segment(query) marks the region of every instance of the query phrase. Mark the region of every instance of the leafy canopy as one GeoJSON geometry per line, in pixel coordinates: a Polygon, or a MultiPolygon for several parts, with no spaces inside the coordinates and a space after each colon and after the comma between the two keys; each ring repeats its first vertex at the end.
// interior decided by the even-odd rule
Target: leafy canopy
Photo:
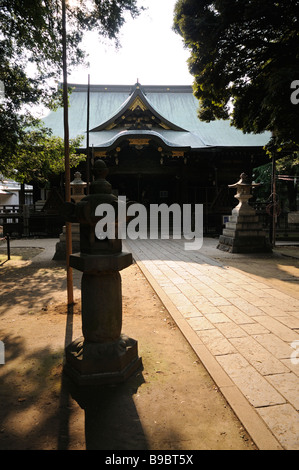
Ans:
{"type": "MultiPolygon", "coordinates": [[[[5,172],[5,176],[9,177],[22,183],[35,181],[42,185],[46,183],[51,176],[64,172],[64,142],[63,138],[51,136],[50,132],[45,128],[37,125],[35,129],[26,133],[22,141],[16,145],[15,152],[11,155],[9,160],[6,165],[5,172]]],[[[70,166],[75,167],[87,157],[83,154],[78,154],[76,150],[80,145],[83,137],[80,136],[70,140],[70,166]]]]}
{"type": "Polygon", "coordinates": [[[260,133],[264,131],[272,132],[273,137],[270,148],[281,148],[285,145],[294,149],[299,148],[299,105],[291,104],[291,83],[295,80],[299,80],[299,24],[298,20],[299,0],[178,0],[175,8],[174,29],[183,37],[185,45],[191,52],[189,63],[190,72],[194,77],[194,92],[200,103],[199,118],[205,121],[231,118],[232,125],[246,132],[260,133]],[[228,107],[229,102],[233,105],[233,111],[228,107]]]}
{"type": "MultiPolygon", "coordinates": [[[[28,128],[34,129],[40,122],[32,115],[32,107],[42,104],[51,107],[56,99],[56,87],[55,82],[61,78],[62,70],[62,0],[1,0],[0,7],[0,85],[4,92],[0,97],[0,172],[5,174],[10,171],[12,154],[16,157],[14,161],[17,166],[17,152],[20,152],[22,143],[27,147],[30,140],[34,143],[31,135],[29,139],[26,132],[28,128]]],[[[85,31],[97,30],[100,35],[117,41],[117,35],[125,20],[125,13],[129,11],[133,17],[141,11],[137,8],[137,0],[66,0],[67,6],[67,39],[69,68],[84,62],[84,53],[80,47],[81,42],[85,31]]],[[[45,147],[49,138],[48,131],[44,130],[45,147]]],[[[20,166],[24,157],[23,152],[19,153],[20,166]]],[[[41,136],[42,130],[38,128],[37,133],[41,136]]]]}

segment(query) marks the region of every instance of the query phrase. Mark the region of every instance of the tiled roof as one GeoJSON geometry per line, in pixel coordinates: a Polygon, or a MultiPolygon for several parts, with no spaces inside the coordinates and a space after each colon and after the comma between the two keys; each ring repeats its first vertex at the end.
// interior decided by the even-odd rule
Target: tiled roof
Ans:
{"type": "MultiPolygon", "coordinates": [[[[108,147],[115,144],[118,140],[131,134],[145,134],[159,139],[170,147],[197,149],[220,147],[262,147],[267,144],[271,136],[268,132],[261,134],[245,134],[241,131],[231,126],[229,121],[218,120],[207,123],[200,121],[197,115],[199,104],[190,86],[142,86],[138,83],[133,86],[90,85],[90,94],[90,146],[101,148],[108,147]],[[140,99],[142,108],[153,114],[155,121],[149,129],[133,130],[121,126],[120,118],[133,106],[134,99],[140,99]]],[[[82,148],[86,148],[86,141],[88,89],[87,85],[74,85],[68,85],[74,89],[70,97],[69,119],[70,139],[82,134],[85,138],[82,144],[82,148]]],[[[63,137],[63,112],[61,108],[44,118],[45,125],[51,128],[54,135],[63,137]]]]}

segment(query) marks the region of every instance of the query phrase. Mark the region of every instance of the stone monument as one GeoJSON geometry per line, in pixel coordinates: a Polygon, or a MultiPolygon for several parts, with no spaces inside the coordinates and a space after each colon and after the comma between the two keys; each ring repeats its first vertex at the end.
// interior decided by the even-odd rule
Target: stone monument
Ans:
{"type": "Polygon", "coordinates": [[[272,250],[264,230],[258,216],[253,208],[247,203],[252,197],[252,188],[260,186],[260,183],[255,183],[244,173],[242,173],[239,181],[235,184],[229,186],[229,188],[236,188],[237,192],[235,197],[240,202],[233,210],[228,222],[226,224],[222,234],[219,239],[218,249],[232,253],[256,253],[271,252],[272,250]]]}
{"type": "Polygon", "coordinates": [[[70,256],[70,266],[83,272],[81,284],[82,330],[83,336],[71,343],[66,349],[65,373],[79,385],[101,384],[122,382],[141,366],[142,362],[138,355],[137,341],[122,334],[122,298],[121,277],[119,272],[132,264],[132,255],[122,251],[122,242],[117,237],[117,209],[119,203],[117,197],[113,195],[111,186],[106,180],[108,169],[103,161],[97,160],[94,165],[94,171],[95,180],[90,187],[90,194],[76,204],[70,203],[65,203],[65,211],[66,219],[70,222],[80,222],[80,252],[70,256]],[[96,208],[101,204],[110,204],[115,208],[116,216],[116,239],[97,239],[95,231],[95,227],[100,218],[95,215],[96,208]]]}

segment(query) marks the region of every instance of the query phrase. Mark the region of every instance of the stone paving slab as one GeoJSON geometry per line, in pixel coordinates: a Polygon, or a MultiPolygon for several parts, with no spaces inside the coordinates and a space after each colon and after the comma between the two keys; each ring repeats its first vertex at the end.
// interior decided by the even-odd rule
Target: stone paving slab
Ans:
{"type": "MultiPolygon", "coordinates": [[[[268,450],[275,449],[299,450],[299,364],[297,360],[296,350],[297,344],[299,349],[298,298],[253,277],[249,274],[233,268],[229,268],[223,263],[200,251],[184,251],[183,240],[125,240],[125,247],[132,252],[134,258],[191,345],[259,448],[268,450]]],[[[210,245],[214,248],[218,242],[209,240],[210,245]]]]}

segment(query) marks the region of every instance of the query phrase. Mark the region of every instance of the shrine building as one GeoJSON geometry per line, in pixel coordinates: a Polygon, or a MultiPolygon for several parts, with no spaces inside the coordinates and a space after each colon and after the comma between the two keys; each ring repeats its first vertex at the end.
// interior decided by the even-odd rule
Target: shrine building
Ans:
{"type": "MultiPolygon", "coordinates": [[[[91,161],[100,158],[105,161],[109,169],[108,181],[111,183],[116,195],[125,195],[131,200],[147,205],[151,203],[204,204],[206,228],[211,227],[220,229],[223,224],[223,217],[231,213],[231,209],[237,202],[232,191],[227,186],[238,181],[241,173],[252,174],[252,169],[269,161],[263,148],[270,141],[271,133],[255,134],[245,134],[231,126],[229,121],[213,121],[206,123],[199,120],[198,115],[199,102],[195,97],[191,86],[143,86],[138,82],[133,86],[103,85],[69,85],[73,90],[70,96],[69,119],[70,139],[80,135],[84,136],[79,152],[86,153],[88,142],[91,161]]],[[[52,130],[55,136],[64,136],[63,123],[63,110],[59,109],[44,118],[44,124],[52,130]]],[[[79,168],[84,180],[87,176],[85,162],[79,168]]]]}

